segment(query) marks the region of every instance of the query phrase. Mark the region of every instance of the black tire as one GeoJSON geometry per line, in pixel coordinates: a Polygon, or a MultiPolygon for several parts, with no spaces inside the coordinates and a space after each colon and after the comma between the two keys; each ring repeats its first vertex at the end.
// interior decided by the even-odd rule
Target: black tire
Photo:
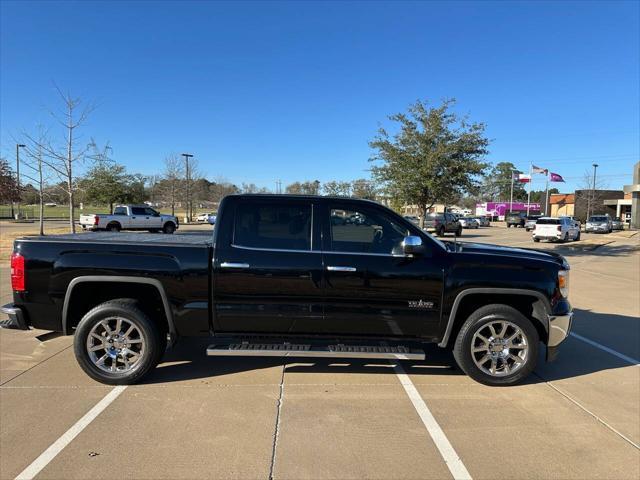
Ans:
{"type": "Polygon", "coordinates": [[[121,226],[120,224],[116,222],[111,222],[113,223],[108,224],[106,230],[112,232],[120,232],[121,228],[121,226]]]}
{"type": "Polygon", "coordinates": [[[74,353],[81,368],[93,379],[105,384],[114,385],[128,385],[137,383],[151,370],[158,364],[164,354],[167,342],[166,335],[139,307],[136,301],[131,299],[116,299],[100,304],[88,312],[81,320],[76,329],[74,339],[74,353]],[[107,318],[116,316],[120,317],[135,325],[139,331],[144,342],[145,350],[135,365],[130,371],[113,373],[104,371],[93,363],[87,350],[87,339],[93,327],[107,318]]]}
{"type": "Polygon", "coordinates": [[[579,241],[581,237],[581,233],[580,230],[577,234],[577,235],[574,241],[579,241]]]}
{"type": "Polygon", "coordinates": [[[454,358],[459,366],[468,376],[482,384],[493,386],[503,386],[514,385],[528,376],[534,369],[538,360],[539,338],[538,333],[532,322],[511,306],[500,304],[492,304],[480,308],[470,315],[463,325],[456,339],[453,351],[454,358]],[[510,322],[520,328],[526,338],[528,349],[525,362],[514,373],[501,376],[495,376],[486,373],[479,368],[474,361],[471,351],[474,334],[485,325],[496,320],[502,320],[510,322]]]}
{"type": "Polygon", "coordinates": [[[455,232],[455,236],[458,237],[460,237],[462,234],[462,227],[458,227],[458,228],[455,232]]]}
{"type": "Polygon", "coordinates": [[[510,228],[511,226],[511,224],[507,224],[507,228],[510,228]]]}
{"type": "Polygon", "coordinates": [[[539,238],[535,238],[534,236],[533,240],[534,242],[539,243],[540,241],[540,239],[539,238]]]}
{"type": "Polygon", "coordinates": [[[566,232],[562,240],[562,243],[564,243],[568,242],[569,238],[569,234],[570,233],[566,232]]]}
{"type": "Polygon", "coordinates": [[[444,227],[440,227],[437,231],[437,236],[442,237],[445,235],[445,229],[444,227]]]}
{"type": "Polygon", "coordinates": [[[166,234],[173,234],[175,231],[176,230],[175,225],[173,222],[168,222],[164,224],[162,231],[166,234]]]}

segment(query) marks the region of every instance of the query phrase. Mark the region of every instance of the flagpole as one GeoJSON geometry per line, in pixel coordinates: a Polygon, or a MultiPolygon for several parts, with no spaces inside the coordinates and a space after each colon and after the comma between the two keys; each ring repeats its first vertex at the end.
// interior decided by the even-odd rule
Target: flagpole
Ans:
{"type": "Polygon", "coordinates": [[[549,202],[549,175],[550,175],[549,171],[547,171],[546,184],[546,191],[545,210],[545,216],[549,216],[550,215],[549,202]]]}
{"type": "Polygon", "coordinates": [[[530,210],[530,199],[531,193],[532,173],[532,163],[531,161],[530,166],[529,181],[529,185],[527,201],[527,216],[529,216],[530,210]]]}
{"type": "Polygon", "coordinates": [[[511,185],[510,202],[510,206],[509,211],[511,214],[512,210],[513,198],[514,180],[514,171],[512,168],[511,175],[511,185]]]}

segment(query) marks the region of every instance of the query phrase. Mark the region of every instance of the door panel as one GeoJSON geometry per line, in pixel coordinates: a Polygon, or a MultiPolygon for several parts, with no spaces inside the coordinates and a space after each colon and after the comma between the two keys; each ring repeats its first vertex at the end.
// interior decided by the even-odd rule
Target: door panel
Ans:
{"type": "Polygon", "coordinates": [[[355,335],[428,337],[437,336],[440,314],[443,272],[438,256],[429,251],[423,256],[407,257],[402,252],[401,242],[407,234],[418,234],[415,228],[402,219],[393,217],[391,213],[381,209],[332,204],[326,211],[325,239],[323,253],[325,284],[325,317],[322,324],[323,332],[355,335]],[[344,223],[337,217],[358,219],[344,223]]]}
{"type": "Polygon", "coordinates": [[[219,332],[292,333],[300,323],[313,322],[322,318],[323,299],[322,294],[322,257],[321,252],[312,250],[312,206],[308,203],[264,201],[258,202],[243,201],[236,206],[235,223],[233,237],[216,246],[215,280],[214,291],[215,309],[214,329],[219,332]]]}

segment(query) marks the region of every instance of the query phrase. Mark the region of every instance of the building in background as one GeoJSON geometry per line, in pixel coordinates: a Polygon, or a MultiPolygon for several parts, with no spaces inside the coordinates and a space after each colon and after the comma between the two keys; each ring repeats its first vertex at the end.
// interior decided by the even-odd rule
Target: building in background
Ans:
{"type": "Polygon", "coordinates": [[[549,199],[550,207],[550,217],[568,216],[574,216],[575,208],[575,194],[551,194],[549,199]]]}
{"type": "Polygon", "coordinates": [[[638,162],[634,165],[633,184],[624,186],[625,198],[627,194],[631,196],[631,205],[629,213],[630,217],[630,226],[634,229],[640,229],[640,162],[638,162]]]}

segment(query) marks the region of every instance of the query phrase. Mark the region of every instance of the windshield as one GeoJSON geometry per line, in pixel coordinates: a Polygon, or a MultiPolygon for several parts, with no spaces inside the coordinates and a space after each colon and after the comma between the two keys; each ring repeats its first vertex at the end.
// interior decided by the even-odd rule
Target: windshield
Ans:
{"type": "Polygon", "coordinates": [[[589,222],[605,222],[607,221],[607,217],[603,216],[593,216],[589,218],[589,222]]]}

